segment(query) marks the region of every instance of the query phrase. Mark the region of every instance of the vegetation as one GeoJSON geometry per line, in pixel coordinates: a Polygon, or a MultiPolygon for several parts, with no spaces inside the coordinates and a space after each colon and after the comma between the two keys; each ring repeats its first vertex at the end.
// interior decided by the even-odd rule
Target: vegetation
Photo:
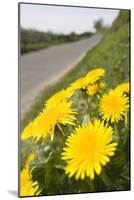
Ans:
{"type": "Polygon", "coordinates": [[[55,34],[49,31],[50,32],[42,32],[35,30],[21,28],[21,52],[22,54],[27,52],[32,51],[38,50],[40,49],[49,47],[53,45],[58,45],[64,43],[71,42],[86,38],[86,37],[90,37],[92,34],[93,33],[87,32],[86,32],[82,34],[77,34],[73,32],[72,33],[68,35],[60,34],[55,34]]]}
{"type": "MultiPolygon", "coordinates": [[[[102,191],[129,190],[130,188],[130,173],[129,169],[130,163],[130,141],[129,126],[130,128],[129,119],[129,112],[124,121],[117,123],[109,122],[109,125],[113,127],[115,136],[115,140],[118,144],[115,155],[103,170],[100,176],[96,176],[94,180],[87,178],[78,181],[73,178],[69,178],[65,173],[64,168],[66,164],[61,158],[61,153],[65,144],[65,140],[61,133],[57,128],[53,142],[49,138],[43,142],[39,141],[33,144],[31,137],[21,143],[21,154],[22,168],[25,166],[28,155],[33,151],[36,155],[36,159],[30,162],[29,166],[32,168],[34,165],[34,169],[32,172],[33,181],[38,181],[39,188],[42,194],[46,195],[53,194],[73,193],[102,191]],[[116,140],[119,136],[119,140],[116,140]]],[[[47,90],[43,91],[39,99],[37,98],[30,112],[28,112],[21,122],[21,130],[23,131],[26,126],[30,122],[38,115],[44,107],[44,103],[53,95],[60,90],[69,86],[73,82],[81,77],[86,75],[91,69],[95,69],[98,67],[103,67],[106,72],[103,80],[106,84],[106,93],[120,84],[129,81],[129,71],[130,67],[129,58],[129,39],[130,35],[129,28],[129,21],[130,15],[129,11],[121,11],[110,30],[105,33],[101,43],[89,52],[87,54],[84,59],[61,80],[47,90]]],[[[72,99],[75,103],[74,108],[77,108],[78,113],[80,113],[77,118],[76,124],[87,123],[88,120],[94,121],[93,116],[99,118],[97,95],[88,97],[87,94],[83,96],[78,92],[72,99]],[[86,113],[88,108],[86,101],[87,97],[91,107],[90,112],[86,113]]],[[[67,134],[65,138],[69,135],[73,128],[72,126],[62,126],[63,132],[67,134]]],[[[113,96],[116,98],[118,92],[113,96]]],[[[103,96],[100,93],[100,98],[103,96]]]]}
{"type": "Polygon", "coordinates": [[[103,32],[107,30],[109,28],[106,26],[104,26],[103,21],[103,19],[100,19],[94,22],[94,27],[96,30],[96,32],[103,32]]]}

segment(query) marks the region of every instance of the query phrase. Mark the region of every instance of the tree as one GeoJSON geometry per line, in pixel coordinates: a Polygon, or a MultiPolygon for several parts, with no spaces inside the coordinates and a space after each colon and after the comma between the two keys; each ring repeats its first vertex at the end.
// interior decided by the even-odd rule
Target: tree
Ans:
{"type": "Polygon", "coordinates": [[[103,23],[103,19],[102,18],[94,22],[94,27],[96,30],[96,32],[100,32],[104,30],[105,28],[103,23]]]}

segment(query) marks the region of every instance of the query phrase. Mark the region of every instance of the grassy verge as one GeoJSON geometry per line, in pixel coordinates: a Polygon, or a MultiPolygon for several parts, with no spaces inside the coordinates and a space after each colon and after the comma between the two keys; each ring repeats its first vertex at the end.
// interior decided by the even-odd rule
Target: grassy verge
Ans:
{"type": "Polygon", "coordinates": [[[47,45],[43,43],[36,43],[34,44],[21,44],[21,53],[23,54],[31,51],[35,51],[43,48],[47,48],[51,45],[47,45]]]}
{"type": "Polygon", "coordinates": [[[52,46],[63,44],[68,43],[67,41],[52,41],[54,42],[46,43],[42,42],[38,43],[28,43],[26,44],[22,43],[21,46],[21,54],[23,54],[33,51],[35,51],[48,48],[52,46]]]}
{"type": "Polygon", "coordinates": [[[125,24],[120,26],[119,28],[114,30],[113,28],[104,35],[103,39],[100,44],[95,47],[95,48],[88,52],[84,59],[62,79],[54,85],[50,87],[41,93],[40,96],[35,101],[31,109],[25,116],[21,121],[21,129],[23,129],[25,125],[33,119],[41,110],[43,106],[44,102],[44,100],[48,99],[49,97],[59,90],[64,88],[70,84],[71,82],[84,75],[91,69],[101,66],[105,68],[106,70],[106,78],[105,78],[109,88],[111,88],[115,86],[120,83],[128,80],[129,66],[129,25],[130,24],[126,23],[125,24]],[[111,83],[111,79],[112,77],[112,81],[111,83]]]}

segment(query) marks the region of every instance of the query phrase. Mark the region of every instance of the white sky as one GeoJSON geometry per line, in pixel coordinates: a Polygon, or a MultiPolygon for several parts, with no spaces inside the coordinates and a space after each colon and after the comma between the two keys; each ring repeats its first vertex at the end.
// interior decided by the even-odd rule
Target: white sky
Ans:
{"type": "Polygon", "coordinates": [[[98,19],[102,18],[105,25],[111,25],[113,21],[117,16],[119,12],[119,10],[106,9],[87,8],[73,7],[53,6],[44,5],[28,4],[21,4],[21,8],[20,21],[21,26],[25,28],[31,28],[36,29],[42,31],[51,31],[57,33],[61,33],[68,34],[71,32],[81,33],[87,31],[94,31],[94,21],[98,20],[98,19]]]}

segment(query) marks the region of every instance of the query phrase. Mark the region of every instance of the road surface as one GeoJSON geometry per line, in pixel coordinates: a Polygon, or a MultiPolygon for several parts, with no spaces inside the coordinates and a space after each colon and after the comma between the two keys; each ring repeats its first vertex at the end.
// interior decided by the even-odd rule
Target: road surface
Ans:
{"type": "Polygon", "coordinates": [[[20,90],[21,96],[21,115],[23,115],[34,101],[35,98],[39,93],[42,89],[45,89],[45,87],[54,83],[62,77],[71,69],[84,57],[88,50],[92,49],[93,47],[99,43],[101,39],[101,35],[95,35],[90,38],[81,40],[76,42],[68,43],[57,46],[55,46],[45,49],[34,52],[33,52],[20,56],[20,78],[21,92],[20,90]]]}

